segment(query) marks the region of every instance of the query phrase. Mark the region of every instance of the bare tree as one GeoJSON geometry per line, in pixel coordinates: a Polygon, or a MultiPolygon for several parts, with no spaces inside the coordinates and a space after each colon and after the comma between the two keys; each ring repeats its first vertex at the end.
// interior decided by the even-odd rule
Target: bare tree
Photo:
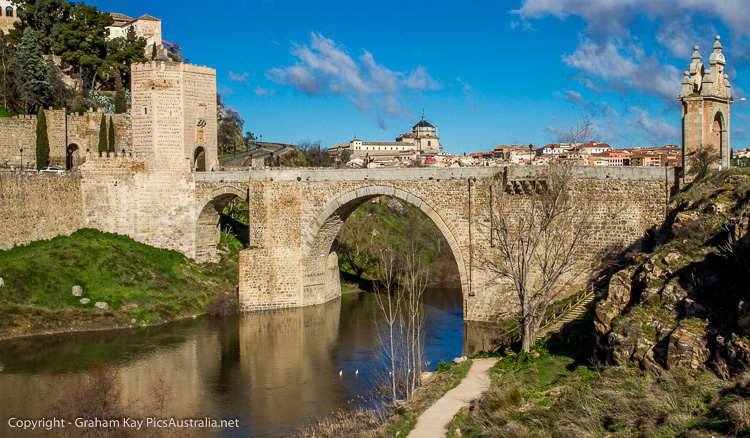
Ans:
{"type": "Polygon", "coordinates": [[[580,120],[576,122],[576,126],[560,132],[558,139],[558,143],[568,143],[572,144],[585,143],[590,140],[593,133],[593,126],[588,116],[583,115],[580,120]]]}
{"type": "Polygon", "coordinates": [[[390,396],[395,404],[401,390],[408,400],[420,384],[424,357],[425,318],[423,298],[427,282],[427,271],[420,262],[416,246],[412,245],[411,251],[397,259],[393,250],[383,252],[379,258],[379,278],[375,286],[375,300],[379,310],[377,316],[378,320],[377,341],[380,346],[385,367],[388,372],[388,384],[390,396]]]}
{"type": "Polygon", "coordinates": [[[601,231],[613,215],[608,212],[597,217],[592,197],[573,190],[573,167],[565,164],[553,164],[548,167],[535,169],[531,179],[515,183],[517,190],[502,176],[491,183],[490,201],[486,207],[486,220],[480,229],[487,237],[478,249],[479,260],[487,271],[510,284],[521,305],[521,321],[523,332],[523,350],[528,351],[533,344],[548,307],[559,299],[582,274],[592,268],[591,262],[596,257],[589,257],[589,263],[581,263],[583,249],[592,250],[594,245],[588,245],[591,238],[601,231]]]}
{"type": "Polygon", "coordinates": [[[389,372],[389,387],[393,403],[396,404],[399,383],[397,370],[399,345],[398,337],[401,303],[403,299],[403,289],[396,287],[396,262],[394,253],[381,254],[379,266],[379,279],[375,283],[375,290],[374,297],[379,310],[378,328],[376,332],[378,344],[381,348],[386,368],[389,372]]]}

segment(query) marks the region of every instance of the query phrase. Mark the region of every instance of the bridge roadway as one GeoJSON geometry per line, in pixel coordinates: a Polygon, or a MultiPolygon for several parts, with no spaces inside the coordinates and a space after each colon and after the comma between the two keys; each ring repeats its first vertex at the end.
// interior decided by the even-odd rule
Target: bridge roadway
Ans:
{"type": "MultiPolygon", "coordinates": [[[[215,246],[219,239],[218,216],[226,204],[238,195],[248,201],[250,218],[249,233],[250,249],[242,251],[240,257],[240,302],[243,310],[304,306],[323,303],[340,296],[340,288],[335,238],[343,223],[357,207],[368,200],[385,195],[394,196],[418,207],[434,222],[447,241],[457,263],[464,299],[465,318],[469,320],[492,320],[518,306],[513,294],[499,288],[495,278],[477,263],[477,253],[490,239],[486,236],[487,206],[493,202],[489,183],[496,177],[502,177],[509,185],[511,196],[505,198],[511,208],[523,208],[525,183],[545,168],[535,166],[510,166],[504,167],[338,169],[334,168],[266,168],[235,171],[194,173],[197,211],[193,256],[200,261],[215,258],[215,246]]],[[[672,168],[654,167],[605,167],[581,166],[574,169],[574,188],[599,202],[595,215],[605,220],[607,210],[616,208],[621,214],[591,246],[614,245],[624,247],[638,243],[645,230],[661,224],[665,216],[665,203],[674,180],[672,168]]]]}

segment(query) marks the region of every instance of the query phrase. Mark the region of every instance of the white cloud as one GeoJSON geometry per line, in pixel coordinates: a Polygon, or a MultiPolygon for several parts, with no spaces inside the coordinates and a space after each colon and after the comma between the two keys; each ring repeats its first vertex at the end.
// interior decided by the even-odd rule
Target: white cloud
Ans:
{"type": "Polygon", "coordinates": [[[295,44],[291,53],[298,59],[294,65],[270,69],[266,74],[267,79],[282,85],[290,86],[307,95],[316,96],[331,94],[348,97],[360,111],[369,113],[381,127],[385,126],[384,117],[399,118],[407,115],[406,109],[399,103],[402,93],[408,91],[428,91],[442,89],[441,84],[433,79],[424,66],[419,66],[406,73],[391,70],[375,61],[373,55],[366,50],[356,59],[351,57],[340,45],[318,33],[312,33],[310,45],[295,44]]]}
{"type": "Polygon", "coordinates": [[[456,77],[456,80],[462,87],[463,92],[466,93],[470,92],[472,89],[471,85],[463,81],[461,77],[456,77]]]}
{"type": "Polygon", "coordinates": [[[655,117],[650,113],[643,109],[635,107],[631,107],[627,110],[632,114],[628,119],[627,124],[630,128],[641,130],[645,135],[646,139],[655,145],[659,145],[667,143],[678,144],[680,140],[680,132],[678,128],[661,119],[655,117]]]}
{"type": "Polygon", "coordinates": [[[223,84],[219,84],[217,88],[217,92],[223,96],[229,96],[235,94],[235,90],[230,87],[223,84]]]}
{"type": "Polygon", "coordinates": [[[228,73],[228,80],[237,82],[246,83],[248,82],[249,73],[247,72],[240,74],[232,73],[234,72],[230,71],[228,73]]]}
{"type": "Polygon", "coordinates": [[[271,95],[276,94],[276,90],[272,89],[267,89],[263,88],[258,85],[254,88],[254,92],[258,97],[262,97],[266,95],[271,95]]]}
{"type": "MultiPolygon", "coordinates": [[[[750,28],[746,24],[750,19],[750,2],[739,0],[714,1],[696,0],[524,0],[520,10],[512,11],[525,21],[552,16],[562,20],[572,16],[580,18],[587,24],[574,54],[564,57],[565,63],[581,72],[581,81],[594,90],[613,87],[624,93],[632,91],[671,100],[679,93],[680,72],[687,67],[692,48],[698,41],[706,41],[716,32],[709,19],[718,19],[729,28],[732,40],[736,43],[735,57],[742,57],[742,47],[750,34],[750,28]],[[665,53],[686,60],[679,69],[662,61],[665,53]],[[657,30],[651,35],[640,31],[642,22],[654,23],[657,30]],[[653,41],[657,49],[648,54],[644,51],[642,42],[653,41]]],[[[704,57],[711,49],[704,46],[704,57]]]]}

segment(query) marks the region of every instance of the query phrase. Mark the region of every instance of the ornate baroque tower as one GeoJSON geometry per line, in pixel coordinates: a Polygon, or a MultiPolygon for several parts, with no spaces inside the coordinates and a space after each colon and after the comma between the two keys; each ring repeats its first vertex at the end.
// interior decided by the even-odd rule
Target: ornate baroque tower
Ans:
{"type": "Polygon", "coordinates": [[[727,76],[724,72],[726,61],[723,54],[719,36],[717,34],[709,60],[710,66],[705,70],[698,51],[699,47],[695,45],[689,70],[684,73],[681,93],[678,99],[682,101],[682,133],[683,163],[684,169],[688,168],[688,154],[701,146],[714,148],[719,154],[719,160],[718,165],[727,168],[730,164],[730,140],[729,135],[730,121],[731,87],[727,76]]]}

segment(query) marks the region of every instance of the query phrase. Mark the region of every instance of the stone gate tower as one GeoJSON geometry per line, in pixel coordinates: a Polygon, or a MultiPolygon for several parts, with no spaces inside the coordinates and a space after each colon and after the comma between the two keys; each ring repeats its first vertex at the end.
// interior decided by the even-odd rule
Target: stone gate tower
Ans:
{"type": "Polygon", "coordinates": [[[132,64],[132,102],[131,109],[134,152],[153,157],[157,166],[164,168],[179,167],[191,168],[202,171],[218,167],[217,151],[216,74],[215,69],[182,63],[160,62],[132,64]]]}
{"type": "Polygon", "coordinates": [[[682,102],[682,131],[683,163],[684,169],[688,168],[689,154],[701,146],[714,148],[719,154],[719,166],[726,168],[730,166],[730,105],[733,101],[731,94],[731,86],[728,79],[728,75],[724,73],[726,62],[720,41],[720,36],[717,35],[709,61],[710,66],[706,69],[701,61],[701,56],[698,51],[699,47],[695,45],[689,70],[684,73],[681,93],[678,99],[682,102]]]}

